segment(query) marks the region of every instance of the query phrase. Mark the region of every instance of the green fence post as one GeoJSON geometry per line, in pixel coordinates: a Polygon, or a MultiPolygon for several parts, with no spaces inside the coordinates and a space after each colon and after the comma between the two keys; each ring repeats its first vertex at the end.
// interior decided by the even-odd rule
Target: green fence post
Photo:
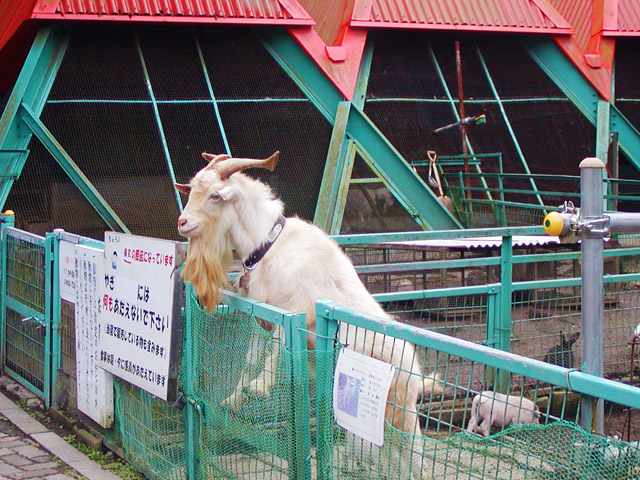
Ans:
{"type": "Polygon", "coordinates": [[[199,463],[200,459],[199,454],[199,422],[202,418],[198,418],[197,413],[202,414],[202,408],[197,408],[192,396],[194,392],[194,387],[193,376],[196,369],[195,359],[196,361],[195,347],[198,343],[194,337],[192,317],[193,316],[192,301],[193,290],[191,284],[186,284],[185,289],[185,302],[183,319],[184,323],[184,340],[183,363],[182,368],[186,373],[183,380],[183,394],[186,398],[185,409],[185,444],[187,460],[187,478],[190,480],[196,480],[199,467],[199,463]]]}
{"type": "MultiPolygon", "coordinates": [[[[501,247],[500,291],[498,297],[498,306],[496,320],[496,329],[497,339],[496,348],[506,351],[511,351],[511,317],[512,295],[513,288],[512,284],[513,258],[513,237],[510,235],[503,235],[501,247]]],[[[506,392],[509,384],[509,373],[505,371],[499,371],[496,380],[496,391],[506,392]]]]}
{"type": "Polygon", "coordinates": [[[291,456],[289,460],[289,478],[311,479],[310,456],[311,447],[310,430],[310,418],[308,372],[308,362],[306,334],[306,314],[290,314],[285,316],[285,330],[286,342],[293,357],[290,382],[292,387],[291,398],[291,408],[293,424],[291,456]]]}
{"type": "Polygon", "coordinates": [[[54,286],[56,247],[55,240],[56,234],[50,232],[46,234],[44,246],[44,252],[45,256],[44,261],[45,274],[44,279],[44,311],[45,333],[43,348],[44,349],[43,368],[43,399],[47,408],[51,406],[53,368],[55,368],[55,362],[53,358],[54,326],[54,311],[55,305],[59,305],[59,299],[55,298],[54,286]]]}
{"type": "Polygon", "coordinates": [[[316,352],[323,368],[317,368],[316,377],[316,444],[317,476],[318,480],[330,480],[334,478],[332,468],[332,435],[333,415],[332,410],[333,394],[333,364],[332,360],[338,328],[337,322],[333,320],[333,309],[321,300],[316,303],[316,352]]]}
{"type": "MultiPolygon", "coordinates": [[[[490,286],[487,293],[486,312],[486,345],[492,348],[497,348],[498,340],[497,326],[500,310],[498,306],[499,304],[500,286],[495,284],[490,286]]],[[[495,384],[496,374],[496,369],[492,367],[485,367],[484,372],[484,384],[487,389],[495,384]]]]}
{"type": "Polygon", "coordinates": [[[49,339],[46,345],[50,350],[50,354],[46,355],[45,349],[45,380],[48,376],[50,379],[49,390],[45,388],[45,392],[49,397],[48,408],[56,397],[56,387],[58,372],[61,367],[61,345],[60,328],[61,306],[59,270],[59,250],[60,238],[58,232],[46,233],[47,244],[46,245],[46,254],[52,257],[46,261],[46,265],[52,269],[47,278],[49,282],[49,287],[45,286],[45,312],[49,339]],[[50,359],[49,369],[46,369],[46,359],[50,359]]]}
{"type": "Polygon", "coordinates": [[[13,227],[15,222],[15,216],[13,211],[8,210],[0,215],[0,300],[0,368],[4,371],[5,360],[6,330],[6,261],[7,256],[6,245],[5,228],[13,227]]]}

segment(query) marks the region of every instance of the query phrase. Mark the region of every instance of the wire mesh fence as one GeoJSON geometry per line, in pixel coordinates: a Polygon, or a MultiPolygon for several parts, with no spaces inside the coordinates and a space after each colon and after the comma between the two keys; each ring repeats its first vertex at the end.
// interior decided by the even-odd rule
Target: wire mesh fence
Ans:
{"type": "MultiPolygon", "coordinates": [[[[352,248],[357,266],[365,268],[364,279],[384,292],[375,295],[402,321],[390,323],[331,305],[324,310],[333,312],[322,319],[335,327],[317,326],[319,332],[342,332],[337,336],[307,332],[298,316],[227,293],[225,306],[211,314],[201,309],[195,297],[188,295],[178,390],[183,394],[176,403],[163,401],[123,381],[115,381],[115,426],[109,436],[149,479],[269,478],[273,479],[306,478],[350,479],[417,478],[573,478],[632,479],[640,475],[639,432],[637,417],[640,390],[630,385],[639,374],[632,360],[640,347],[627,336],[635,327],[638,308],[634,249],[618,249],[607,259],[605,329],[606,373],[620,383],[580,373],[579,283],[575,277],[576,251],[523,254],[537,263],[534,269],[514,260],[514,275],[539,275],[507,285],[487,284],[487,279],[502,278],[493,252],[449,259],[418,249],[352,248]],[[342,350],[360,344],[378,345],[414,359],[416,371],[399,369],[388,400],[389,415],[385,424],[383,446],[376,446],[338,425],[333,411],[336,360],[342,350]],[[513,354],[488,348],[499,325],[501,289],[511,294],[509,341],[513,354]],[[602,398],[605,431],[597,434],[581,427],[592,398],[602,398]],[[403,400],[400,378],[419,378],[423,389],[414,407],[403,400]],[[314,335],[319,347],[313,351],[302,347],[306,335],[314,335]],[[413,264],[445,262],[418,272],[413,264]],[[412,289],[404,291],[399,281],[410,277],[412,289]],[[365,270],[372,264],[385,267],[377,273],[365,270]],[[443,288],[433,288],[438,280],[451,282],[443,288]],[[544,262],[540,255],[547,255],[553,260],[544,262]],[[552,279],[559,271],[566,277],[552,279]]],[[[26,261],[42,239],[29,237],[35,248],[16,237],[8,247],[7,266],[17,293],[8,292],[8,306],[16,298],[39,298],[40,260],[26,261]],[[8,264],[19,258],[20,269],[8,264]]],[[[67,405],[73,408],[74,342],[75,311],[64,300],[60,307],[60,358],[55,389],[65,388],[67,405]]],[[[40,330],[9,309],[5,327],[40,330]]],[[[47,382],[46,361],[37,368],[25,361],[24,370],[41,374],[47,382]]],[[[26,359],[30,348],[16,340],[26,359]]]]}
{"type": "Polygon", "coordinates": [[[47,360],[49,333],[49,324],[44,320],[48,301],[46,293],[48,275],[51,271],[47,267],[45,238],[12,229],[4,229],[2,250],[6,256],[3,260],[4,308],[3,342],[4,346],[4,364],[9,372],[26,382],[37,392],[47,398],[46,390],[49,377],[47,360]]]}

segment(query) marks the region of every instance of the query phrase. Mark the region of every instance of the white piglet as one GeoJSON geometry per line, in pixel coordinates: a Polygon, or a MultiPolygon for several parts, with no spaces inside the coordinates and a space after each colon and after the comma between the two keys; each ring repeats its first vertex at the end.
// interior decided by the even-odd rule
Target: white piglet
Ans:
{"type": "Polygon", "coordinates": [[[540,415],[538,406],[532,401],[524,397],[495,393],[491,391],[484,391],[474,397],[471,410],[471,417],[466,431],[473,433],[476,431],[476,427],[480,428],[480,433],[485,437],[489,435],[491,426],[503,428],[513,424],[533,423],[538,424],[540,415]]]}

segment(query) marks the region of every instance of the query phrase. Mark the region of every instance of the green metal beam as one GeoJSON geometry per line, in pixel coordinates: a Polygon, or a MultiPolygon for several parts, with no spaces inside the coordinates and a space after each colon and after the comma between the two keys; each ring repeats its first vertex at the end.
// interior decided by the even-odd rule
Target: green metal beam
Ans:
{"type": "Polygon", "coordinates": [[[4,205],[15,180],[20,176],[29,153],[27,149],[31,138],[31,131],[21,123],[19,111],[22,104],[27,105],[38,118],[43,108],[69,42],[69,37],[65,31],[44,27],[37,34],[0,120],[0,210],[4,209],[4,205]]]}
{"type": "Polygon", "coordinates": [[[373,122],[358,108],[352,106],[349,117],[347,133],[375,165],[377,172],[400,198],[398,198],[414,219],[426,229],[437,230],[444,230],[463,227],[440,202],[430,189],[414,171],[395,148],[377,128],[373,122]]]}
{"type": "Polygon", "coordinates": [[[131,233],[124,223],[111,208],[105,200],[50,132],[47,128],[39,119],[29,106],[22,104],[19,110],[20,117],[23,122],[47,149],[55,159],[72,181],[78,188],[96,211],[112,230],[131,233]]]}
{"type": "Polygon", "coordinates": [[[339,104],[329,147],[322,181],[318,197],[314,219],[314,224],[328,233],[335,231],[332,219],[333,219],[341,188],[344,183],[349,181],[345,173],[345,157],[348,144],[346,140],[346,130],[349,110],[351,105],[350,102],[343,101],[339,104]]]}
{"type": "MultiPolygon", "coordinates": [[[[347,136],[355,142],[359,149],[376,162],[385,181],[398,193],[402,195],[410,209],[410,214],[424,227],[436,230],[456,228],[462,228],[460,224],[442,204],[428,187],[361,109],[352,104],[347,123],[347,136]]],[[[274,58],[303,91],[320,112],[328,119],[331,124],[335,123],[338,107],[344,98],[325,74],[294,39],[287,32],[273,29],[261,31],[261,41],[274,58]]]]}
{"type": "MultiPolygon", "coordinates": [[[[527,39],[522,42],[530,55],[594,126],[598,127],[598,102],[601,98],[594,87],[590,84],[568,58],[552,40],[548,38],[537,37],[527,39]]],[[[636,168],[640,171],[640,133],[612,103],[610,107],[610,132],[618,132],[618,141],[621,149],[636,168]]]]}

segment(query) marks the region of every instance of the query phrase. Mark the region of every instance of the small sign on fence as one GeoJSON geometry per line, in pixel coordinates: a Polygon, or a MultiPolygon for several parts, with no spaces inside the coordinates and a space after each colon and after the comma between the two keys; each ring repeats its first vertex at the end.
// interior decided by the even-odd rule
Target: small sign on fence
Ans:
{"type": "Polygon", "coordinates": [[[75,251],[73,256],[74,274],[70,277],[74,279],[75,317],[76,367],[77,407],[104,428],[109,428],[113,423],[114,417],[113,394],[113,382],[111,374],[99,367],[98,358],[101,331],[99,320],[99,313],[101,309],[101,286],[104,278],[103,259],[103,250],[81,245],[76,245],[62,241],[59,246],[73,245],[75,251]]]}
{"type": "Polygon", "coordinates": [[[393,365],[364,355],[344,347],[340,352],[336,366],[333,394],[334,415],[337,423],[344,428],[358,436],[379,446],[383,446],[384,436],[385,409],[388,395],[395,369],[393,365]]]}
{"type": "Polygon", "coordinates": [[[170,241],[106,231],[105,236],[104,278],[101,317],[102,333],[100,337],[99,357],[102,368],[152,394],[166,400],[175,399],[179,340],[181,321],[182,294],[178,269],[186,256],[186,245],[170,241]]]}
{"type": "Polygon", "coordinates": [[[76,286],[76,277],[77,273],[76,268],[76,253],[75,248],[76,244],[68,241],[61,241],[59,244],[59,275],[60,295],[62,299],[75,304],[76,286]]]}

